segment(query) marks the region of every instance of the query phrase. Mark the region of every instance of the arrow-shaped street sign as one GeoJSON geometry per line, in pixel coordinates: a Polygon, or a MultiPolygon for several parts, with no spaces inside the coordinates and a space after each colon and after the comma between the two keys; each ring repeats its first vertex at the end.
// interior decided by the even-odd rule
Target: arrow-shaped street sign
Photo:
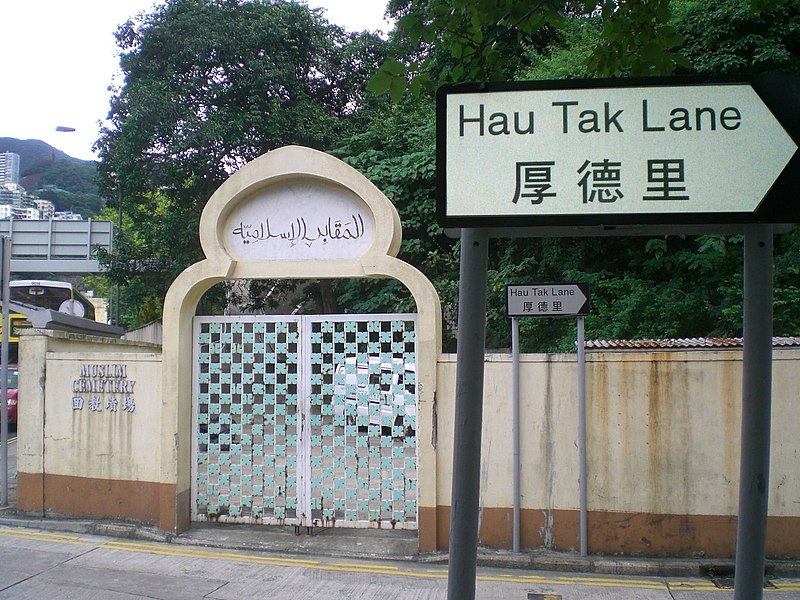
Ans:
{"type": "Polygon", "coordinates": [[[507,306],[507,313],[509,317],[530,317],[539,316],[550,317],[587,315],[589,311],[589,285],[572,283],[554,283],[549,284],[511,285],[506,286],[507,306]]]}
{"type": "Polygon", "coordinates": [[[443,86],[437,97],[437,185],[439,222],[446,227],[492,227],[659,224],[800,223],[800,204],[795,197],[800,184],[800,78],[787,75],[757,75],[742,79],[651,79],[524,82],[443,86]]]}

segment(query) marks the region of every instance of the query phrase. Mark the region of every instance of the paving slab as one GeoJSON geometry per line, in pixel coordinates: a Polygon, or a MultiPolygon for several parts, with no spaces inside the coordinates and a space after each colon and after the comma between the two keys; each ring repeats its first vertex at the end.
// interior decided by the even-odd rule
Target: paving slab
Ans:
{"type": "Polygon", "coordinates": [[[157,600],[193,600],[207,597],[215,591],[228,583],[227,579],[216,579],[195,574],[187,575],[180,573],[173,564],[170,574],[155,573],[148,571],[132,570],[126,559],[118,561],[119,568],[110,568],[106,566],[91,567],[84,564],[87,560],[93,563],[94,552],[79,562],[71,561],[42,573],[39,578],[41,581],[78,588],[84,588],[88,590],[104,590],[117,593],[130,593],[134,589],[136,595],[157,600]]]}

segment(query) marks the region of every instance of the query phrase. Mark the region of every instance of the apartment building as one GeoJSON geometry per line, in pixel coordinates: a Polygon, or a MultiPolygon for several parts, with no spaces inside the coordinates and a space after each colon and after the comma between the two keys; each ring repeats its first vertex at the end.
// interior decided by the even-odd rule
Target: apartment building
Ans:
{"type": "Polygon", "coordinates": [[[18,154],[10,152],[0,153],[0,184],[8,183],[15,184],[19,184],[20,161],[20,157],[18,154]]]}

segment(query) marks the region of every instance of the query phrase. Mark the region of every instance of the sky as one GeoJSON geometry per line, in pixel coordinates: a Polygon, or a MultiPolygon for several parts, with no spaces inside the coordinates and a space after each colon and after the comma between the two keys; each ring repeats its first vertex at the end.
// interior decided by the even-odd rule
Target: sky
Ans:
{"type": "MultiPolygon", "coordinates": [[[[42,140],[76,158],[91,160],[97,159],[91,148],[99,133],[100,123],[108,114],[110,97],[109,86],[123,84],[118,69],[118,51],[113,35],[118,25],[140,12],[148,12],[163,2],[155,0],[2,0],[0,46],[0,54],[3,58],[0,74],[0,137],[42,140]],[[75,132],[56,132],[57,127],[75,128],[75,132]]],[[[389,31],[391,24],[382,18],[387,0],[307,0],[310,8],[323,7],[329,21],[352,31],[371,30],[389,31]]]]}

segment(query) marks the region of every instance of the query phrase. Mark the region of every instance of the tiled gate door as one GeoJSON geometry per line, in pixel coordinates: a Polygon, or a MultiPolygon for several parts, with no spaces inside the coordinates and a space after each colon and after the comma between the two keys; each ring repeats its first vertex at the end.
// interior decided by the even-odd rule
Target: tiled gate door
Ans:
{"type": "Polygon", "coordinates": [[[194,475],[192,515],[198,521],[362,527],[417,528],[416,376],[415,315],[350,315],[338,317],[195,317],[195,419],[194,475]]]}

